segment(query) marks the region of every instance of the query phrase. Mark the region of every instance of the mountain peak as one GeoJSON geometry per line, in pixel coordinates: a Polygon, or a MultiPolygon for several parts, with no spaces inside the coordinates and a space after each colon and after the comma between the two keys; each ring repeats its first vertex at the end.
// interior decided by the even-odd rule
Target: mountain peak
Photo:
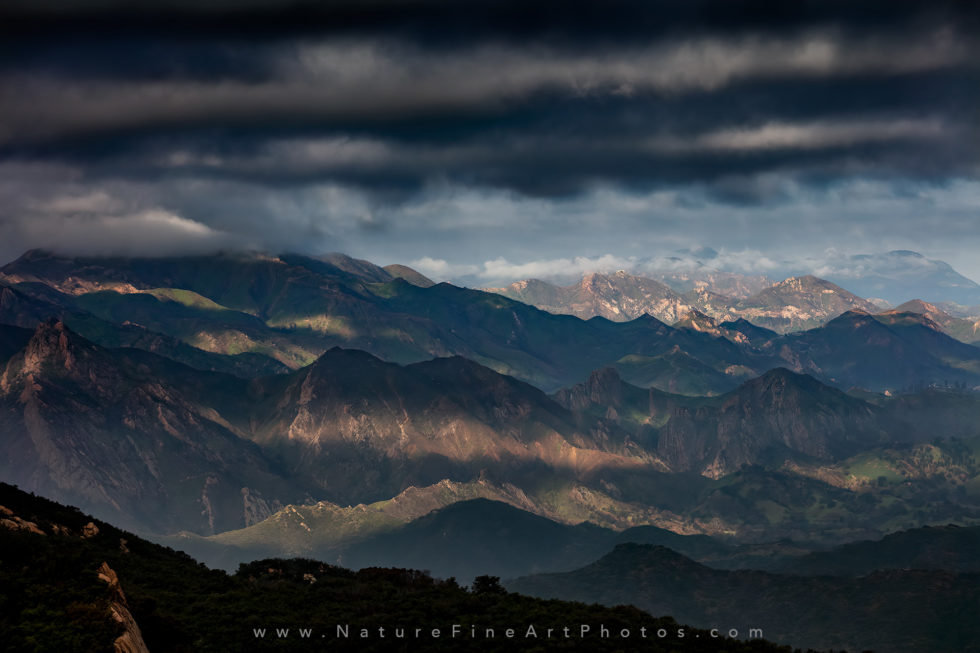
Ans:
{"type": "Polygon", "coordinates": [[[57,256],[53,251],[41,248],[29,249],[21,255],[18,260],[41,260],[57,256]]]}
{"type": "Polygon", "coordinates": [[[560,287],[546,281],[536,278],[529,278],[514,282],[505,288],[487,288],[487,292],[493,292],[525,301],[532,304],[536,301],[540,301],[540,297],[550,298],[560,292],[560,287]]]}
{"type": "Polygon", "coordinates": [[[686,314],[685,319],[698,320],[709,320],[713,322],[714,320],[710,317],[704,313],[696,309],[692,309],[686,314]]]}
{"type": "Polygon", "coordinates": [[[790,277],[773,285],[773,287],[811,288],[815,287],[822,288],[840,288],[835,284],[810,274],[800,276],[790,277]]]}
{"type": "Polygon", "coordinates": [[[855,405],[862,404],[861,400],[848,397],[835,388],[826,385],[810,375],[796,372],[784,367],[776,367],[757,377],[746,382],[733,392],[744,400],[750,397],[766,397],[765,402],[767,404],[773,401],[781,401],[790,396],[798,395],[802,401],[807,402],[826,400],[837,401],[834,397],[843,398],[847,403],[855,405]]]}
{"type": "Polygon", "coordinates": [[[777,336],[777,332],[756,325],[743,318],[742,316],[733,321],[722,322],[719,326],[719,328],[744,334],[750,341],[755,339],[766,340],[777,336]]]}
{"type": "Polygon", "coordinates": [[[617,370],[611,367],[606,367],[592,371],[586,384],[586,388],[589,399],[595,403],[616,406],[621,403],[623,388],[623,382],[617,370]]]}
{"type": "Polygon", "coordinates": [[[624,269],[613,272],[594,271],[584,275],[577,283],[567,286],[560,286],[535,279],[528,279],[514,283],[506,288],[491,288],[487,290],[536,306],[540,309],[553,313],[574,315],[587,320],[597,316],[618,322],[628,322],[647,312],[668,323],[674,322],[692,307],[673,290],[659,280],[635,275],[624,269]]]}
{"type": "Polygon", "coordinates": [[[968,332],[975,331],[969,323],[963,324],[963,320],[958,320],[948,313],[935,305],[919,299],[914,299],[898,306],[894,309],[884,312],[883,316],[896,316],[911,314],[918,315],[925,321],[925,325],[931,328],[940,329],[950,327],[955,330],[959,321],[961,333],[964,329],[968,332]]]}
{"type": "Polygon", "coordinates": [[[334,252],[315,258],[345,273],[367,282],[386,282],[391,280],[392,276],[389,272],[368,261],[354,258],[345,254],[334,252]]]}
{"type": "Polygon", "coordinates": [[[811,376],[794,372],[784,367],[778,367],[769,370],[759,376],[748,380],[733,392],[738,395],[745,396],[756,395],[760,393],[767,394],[777,391],[782,391],[788,388],[797,387],[810,391],[823,389],[825,386],[811,376]]]}
{"type": "Polygon", "coordinates": [[[847,322],[873,322],[873,315],[868,311],[861,309],[851,309],[842,313],[836,318],[827,323],[829,324],[838,321],[847,322]]]}
{"type": "Polygon", "coordinates": [[[117,385],[123,374],[112,354],[69,329],[60,319],[50,318],[39,323],[30,339],[21,351],[21,355],[10,358],[0,380],[4,390],[9,390],[15,385],[26,381],[29,388],[46,379],[50,381],[57,378],[70,379],[101,395],[117,385]]]}
{"type": "MultiPolygon", "coordinates": [[[[795,372],[785,367],[776,367],[766,372],[758,377],[754,381],[758,381],[768,385],[777,382],[782,384],[789,383],[804,383],[814,385],[819,385],[819,381],[808,375],[795,372]]],[[[753,379],[746,383],[751,385],[753,379]]]]}
{"type": "Polygon", "coordinates": [[[317,358],[313,365],[328,365],[337,362],[345,361],[370,362],[384,362],[372,354],[363,350],[351,348],[345,348],[338,346],[334,346],[327,350],[317,358]]]}
{"type": "Polygon", "coordinates": [[[685,572],[689,573],[708,572],[709,568],[665,546],[639,543],[621,543],[616,545],[611,552],[592,565],[615,567],[627,563],[634,568],[644,569],[649,571],[653,568],[671,576],[677,573],[685,572]]]}
{"type": "Polygon", "coordinates": [[[633,320],[630,322],[636,324],[647,324],[659,326],[667,326],[666,323],[647,312],[644,312],[633,320]]]}
{"type": "Polygon", "coordinates": [[[812,275],[804,275],[785,279],[740,302],[737,307],[742,316],[754,324],[786,331],[810,328],[844,312],[857,309],[869,313],[878,311],[874,305],[833,283],[812,275]]]}
{"type": "Polygon", "coordinates": [[[434,281],[411,267],[399,264],[391,264],[383,267],[386,272],[396,279],[401,279],[413,285],[426,288],[436,285],[434,281]]]}
{"type": "MultiPolygon", "coordinates": [[[[592,290],[599,284],[611,285],[613,282],[615,277],[601,272],[594,272],[584,275],[579,285],[584,289],[592,290]]],[[[618,278],[622,279],[625,278],[621,276],[618,278]]]]}
{"type": "Polygon", "coordinates": [[[588,382],[590,386],[604,386],[617,385],[621,383],[621,379],[617,370],[612,367],[605,367],[591,371],[588,382]]]}
{"type": "Polygon", "coordinates": [[[64,322],[56,318],[50,318],[38,324],[25,350],[23,372],[28,373],[38,372],[45,363],[52,363],[68,371],[74,370],[76,362],[74,338],[78,337],[68,329],[64,322]]]}
{"type": "Polygon", "coordinates": [[[826,323],[825,327],[830,329],[837,328],[850,328],[855,329],[872,326],[883,326],[880,321],[876,320],[872,314],[866,311],[858,309],[852,309],[844,312],[826,323]]]}
{"type": "Polygon", "coordinates": [[[913,299],[894,308],[891,312],[897,313],[908,312],[918,313],[927,315],[931,313],[938,314],[946,314],[935,305],[920,299],[913,299]]]}
{"type": "Polygon", "coordinates": [[[429,360],[409,364],[406,368],[436,373],[446,376],[475,375],[483,377],[503,378],[505,376],[473,360],[461,355],[438,356],[429,360]]]}
{"type": "Polygon", "coordinates": [[[834,283],[811,274],[790,277],[774,284],[766,291],[777,291],[806,292],[839,295],[859,305],[866,305],[866,301],[834,283]]]}
{"type": "Polygon", "coordinates": [[[698,331],[716,333],[718,332],[718,324],[716,320],[696,309],[692,309],[686,313],[684,317],[673,325],[676,328],[688,328],[698,331]]]}
{"type": "Polygon", "coordinates": [[[937,332],[941,332],[945,333],[941,325],[936,318],[946,314],[932,314],[916,311],[909,311],[892,310],[883,313],[877,316],[878,320],[890,325],[919,325],[937,332]]]}

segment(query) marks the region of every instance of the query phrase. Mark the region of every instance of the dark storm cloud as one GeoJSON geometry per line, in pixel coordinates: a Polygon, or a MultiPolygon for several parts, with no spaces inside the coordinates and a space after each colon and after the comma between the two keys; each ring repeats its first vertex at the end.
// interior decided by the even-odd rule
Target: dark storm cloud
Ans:
{"type": "MultiPolygon", "coordinates": [[[[413,227],[420,233],[416,247],[450,245],[496,222],[518,240],[572,223],[560,247],[595,242],[595,232],[652,225],[682,244],[727,227],[736,213],[746,240],[771,238],[770,207],[805,207],[810,220],[820,220],[819,203],[832,207],[842,185],[862,180],[875,184],[873,207],[907,187],[940,189],[980,175],[980,80],[979,11],[970,3],[874,2],[543,2],[267,2],[256,0],[118,2],[113,0],[11,0],[0,6],[0,160],[4,173],[0,228],[10,257],[18,247],[44,245],[44,233],[75,234],[63,242],[148,247],[138,234],[151,234],[157,250],[187,247],[343,248],[343,243],[380,243],[413,227]]],[[[868,239],[889,231],[913,234],[914,216],[875,215],[850,213],[868,239]]],[[[955,202],[936,201],[962,219],[962,188],[955,202]]]]}
{"type": "MultiPolygon", "coordinates": [[[[591,180],[664,183],[787,166],[805,167],[843,158],[877,160],[882,172],[922,160],[921,152],[941,150],[951,171],[975,164],[976,151],[962,146],[975,130],[967,111],[976,101],[978,74],[968,66],[969,45],[941,37],[884,51],[815,35],[808,40],[680,41],[632,51],[611,51],[597,58],[566,51],[536,52],[495,47],[468,50],[446,59],[414,47],[366,42],[318,42],[290,45],[272,53],[281,75],[262,79],[75,79],[8,73],[5,86],[20,90],[0,100],[6,117],[0,138],[10,152],[109,161],[133,157],[126,169],[159,175],[158,163],[218,161],[223,164],[192,168],[188,172],[220,175],[237,174],[305,182],[309,176],[326,175],[367,186],[424,182],[434,176],[543,193],[570,193],[591,180]],[[298,154],[279,143],[301,139],[353,142],[372,150],[372,156],[350,159],[351,145],[337,158],[330,147],[298,154]],[[931,80],[938,75],[948,81],[929,94],[931,80]],[[270,150],[284,154],[282,161],[269,160],[270,150]],[[828,97],[843,98],[831,106],[828,97]]],[[[166,165],[171,174],[182,166],[166,165]]]]}
{"type": "Polygon", "coordinates": [[[968,31],[978,18],[966,3],[906,0],[821,0],[775,3],[765,0],[678,0],[664,1],[610,0],[601,3],[585,0],[543,0],[535,3],[494,0],[459,2],[452,0],[213,0],[206,2],[195,0],[7,0],[0,9],[5,31],[13,36],[101,29],[114,33],[121,27],[171,35],[203,35],[284,36],[313,33],[385,33],[434,45],[468,43],[477,40],[544,40],[588,46],[593,43],[643,42],[677,34],[764,31],[788,32],[819,26],[831,26],[856,32],[917,31],[957,23],[968,31]]]}

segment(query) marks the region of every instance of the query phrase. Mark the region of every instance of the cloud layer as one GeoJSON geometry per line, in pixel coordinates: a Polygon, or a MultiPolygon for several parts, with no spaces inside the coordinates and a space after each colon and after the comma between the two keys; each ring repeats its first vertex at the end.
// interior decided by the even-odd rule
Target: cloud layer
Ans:
{"type": "Polygon", "coordinates": [[[118,2],[114,0],[13,1],[0,8],[0,191],[0,258],[40,245],[78,251],[165,253],[233,247],[307,251],[342,250],[382,261],[413,261],[432,276],[493,278],[556,267],[576,268],[608,252],[612,260],[630,260],[706,243],[726,252],[758,251],[758,261],[821,251],[828,247],[921,249],[980,272],[968,252],[979,247],[976,210],[980,175],[980,12],[967,3],[865,2],[782,3],[736,2],[564,3],[349,2],[301,3],[257,0],[118,2]]]}

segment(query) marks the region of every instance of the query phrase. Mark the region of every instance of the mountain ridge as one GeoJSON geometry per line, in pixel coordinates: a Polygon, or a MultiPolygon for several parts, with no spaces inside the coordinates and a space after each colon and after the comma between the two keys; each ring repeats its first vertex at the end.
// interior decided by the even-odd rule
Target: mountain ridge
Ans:
{"type": "Polygon", "coordinates": [[[975,650],[980,630],[974,620],[964,618],[980,598],[977,587],[978,574],[957,574],[933,570],[879,571],[859,579],[791,576],[758,571],[722,571],[703,566],[664,547],[623,543],[598,561],[573,572],[542,574],[507,581],[507,588],[545,598],[594,601],[607,605],[629,603],[654,612],[669,611],[696,625],[721,622],[752,624],[792,645],[832,649],[866,649],[871,647],[898,652],[975,650]],[[941,586],[941,598],[935,595],[941,586]]]}

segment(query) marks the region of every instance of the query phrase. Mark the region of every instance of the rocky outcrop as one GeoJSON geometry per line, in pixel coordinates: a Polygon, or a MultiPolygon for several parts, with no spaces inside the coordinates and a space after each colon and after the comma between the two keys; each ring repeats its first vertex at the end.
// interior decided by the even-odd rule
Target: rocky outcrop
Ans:
{"type": "Polygon", "coordinates": [[[12,530],[21,530],[40,535],[45,535],[44,531],[42,531],[36,523],[23,519],[15,514],[9,509],[0,504],[0,526],[12,530]]]}
{"type": "Polygon", "coordinates": [[[110,607],[111,617],[123,628],[123,632],[114,642],[114,652],[119,653],[150,653],[144,641],[139,627],[131,613],[116,572],[104,561],[98,571],[99,579],[107,583],[111,592],[110,607]]]}
{"type": "MultiPolygon", "coordinates": [[[[123,632],[115,640],[113,645],[115,653],[149,653],[138,625],[129,609],[128,604],[116,572],[104,561],[98,569],[98,578],[109,585],[109,610],[112,619],[121,626],[123,632]]],[[[42,526],[56,536],[90,539],[98,537],[100,530],[92,520],[82,526],[73,528],[45,519],[32,516],[33,522],[25,519],[6,506],[0,505],[0,527],[45,536],[42,526]]],[[[120,537],[120,550],[124,553],[129,553],[126,540],[120,537]]]]}
{"type": "Polygon", "coordinates": [[[692,309],[680,320],[673,324],[674,328],[683,328],[712,335],[716,337],[723,337],[739,344],[748,344],[750,339],[744,334],[735,330],[729,330],[720,326],[718,321],[696,309],[692,309]]]}
{"type": "Polygon", "coordinates": [[[592,372],[585,383],[562,389],[555,395],[556,400],[562,405],[572,411],[581,411],[592,405],[603,405],[614,409],[622,402],[623,383],[615,368],[607,367],[592,372]]]}

